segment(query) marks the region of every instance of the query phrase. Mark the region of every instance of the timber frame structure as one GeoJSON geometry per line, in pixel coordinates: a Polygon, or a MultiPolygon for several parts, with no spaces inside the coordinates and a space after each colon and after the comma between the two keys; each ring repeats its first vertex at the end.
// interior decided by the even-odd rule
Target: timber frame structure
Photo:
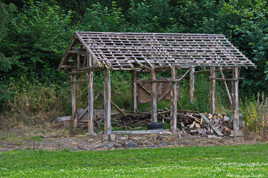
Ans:
{"type": "Polygon", "coordinates": [[[77,127],[79,119],[77,115],[77,106],[76,95],[78,88],[78,76],[86,73],[88,84],[88,104],[87,108],[88,116],[88,131],[90,135],[94,135],[94,108],[93,79],[94,71],[103,71],[104,75],[104,134],[109,135],[113,133],[111,123],[111,71],[128,71],[132,73],[133,78],[132,82],[133,104],[133,111],[138,113],[137,86],[139,79],[138,74],[142,72],[147,72],[151,73],[151,80],[146,81],[151,83],[151,120],[157,122],[157,108],[158,96],[156,86],[157,83],[167,82],[171,84],[171,128],[172,133],[177,133],[177,116],[178,90],[180,82],[188,73],[190,77],[189,86],[189,92],[191,103],[194,99],[195,85],[195,74],[202,72],[210,72],[210,78],[211,84],[210,91],[211,113],[215,113],[216,109],[216,80],[223,81],[226,89],[228,98],[233,110],[233,129],[235,134],[239,129],[239,97],[238,93],[239,79],[239,71],[241,67],[255,67],[255,65],[236,48],[231,43],[224,35],[218,34],[201,34],[179,33],[140,33],[96,32],[76,32],[68,49],[67,49],[61,62],[59,68],[69,71],[72,83],[72,118],[74,121],[74,127],[77,127]],[[157,71],[166,71],[171,73],[171,78],[165,80],[157,79],[157,71]],[[178,78],[177,71],[181,69],[187,69],[186,73],[178,78]],[[225,78],[224,71],[231,71],[231,78],[225,78]],[[227,85],[228,80],[232,85],[231,90],[227,85]]]}

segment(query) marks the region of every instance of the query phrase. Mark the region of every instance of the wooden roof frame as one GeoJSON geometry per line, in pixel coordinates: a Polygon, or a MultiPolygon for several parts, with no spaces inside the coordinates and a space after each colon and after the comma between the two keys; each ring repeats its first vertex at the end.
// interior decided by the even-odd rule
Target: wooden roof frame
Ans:
{"type": "Polygon", "coordinates": [[[76,70],[93,68],[98,69],[107,68],[113,70],[139,70],[157,68],[169,68],[173,66],[180,68],[199,67],[197,66],[208,67],[255,67],[254,63],[253,63],[235,47],[232,44],[223,34],[202,34],[180,33],[141,33],[119,32],[76,32],[73,37],[72,43],[66,51],[60,64],[59,68],[76,68],[76,70]],[[93,61],[91,66],[86,62],[78,68],[76,62],[70,62],[70,58],[74,53],[83,55],[92,58],[93,61]]]}

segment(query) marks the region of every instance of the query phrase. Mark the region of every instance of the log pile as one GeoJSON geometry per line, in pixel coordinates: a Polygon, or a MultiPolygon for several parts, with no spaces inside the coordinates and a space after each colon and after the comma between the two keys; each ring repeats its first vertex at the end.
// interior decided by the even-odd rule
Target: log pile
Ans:
{"type": "MultiPolygon", "coordinates": [[[[201,113],[189,111],[178,111],[177,116],[178,123],[177,127],[182,131],[182,133],[194,135],[207,136],[212,136],[210,135],[219,136],[230,136],[232,129],[232,120],[224,114],[219,114],[201,113]]],[[[151,112],[135,113],[126,113],[123,115],[118,112],[112,114],[112,127],[121,130],[131,130],[146,129],[148,125],[151,121],[151,112]]],[[[158,111],[158,121],[169,126],[171,116],[170,115],[170,110],[158,111]]],[[[103,126],[103,110],[96,110],[95,115],[94,124],[96,129],[100,129],[101,126],[103,126]]],[[[87,127],[87,116],[86,114],[80,122],[80,127],[85,128],[87,127]]]]}
{"type": "Polygon", "coordinates": [[[221,114],[213,114],[207,113],[209,114],[192,113],[186,112],[188,113],[178,113],[178,128],[180,128],[182,132],[184,132],[193,135],[207,136],[212,135],[223,136],[227,136],[231,134],[232,128],[232,122],[230,118],[225,115],[221,114]]]}

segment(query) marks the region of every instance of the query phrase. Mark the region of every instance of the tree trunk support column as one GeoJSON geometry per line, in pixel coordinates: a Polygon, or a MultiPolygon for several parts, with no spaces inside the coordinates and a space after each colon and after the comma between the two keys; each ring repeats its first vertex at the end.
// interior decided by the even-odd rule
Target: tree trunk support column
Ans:
{"type": "Polygon", "coordinates": [[[138,76],[137,71],[133,71],[132,76],[132,89],[133,105],[133,112],[137,112],[138,110],[138,103],[137,98],[138,100],[137,91],[137,78],[138,76]]]}
{"type": "Polygon", "coordinates": [[[73,121],[72,126],[75,128],[77,128],[78,125],[77,120],[77,77],[74,73],[72,76],[71,74],[71,83],[72,87],[71,91],[72,105],[72,119],[73,121]]]}
{"type": "Polygon", "coordinates": [[[233,71],[233,77],[235,80],[233,82],[233,126],[234,136],[237,136],[239,129],[239,68],[237,67],[235,67],[233,71]]]}
{"type": "MultiPolygon", "coordinates": [[[[171,114],[171,130],[173,134],[174,132],[174,135],[177,131],[177,109],[178,95],[177,82],[173,82],[172,85],[172,97],[171,114]]],[[[176,68],[174,67],[172,67],[171,72],[172,80],[176,80],[176,68]]]]}
{"type": "MultiPolygon", "coordinates": [[[[152,122],[157,122],[157,84],[158,83],[152,82],[152,109],[151,118],[152,122]]],[[[155,69],[152,69],[151,74],[151,78],[152,80],[156,80],[156,73],[155,69]]]]}
{"type": "Polygon", "coordinates": [[[194,102],[194,98],[195,86],[195,68],[193,67],[191,68],[190,77],[190,83],[189,81],[190,87],[189,85],[190,90],[189,88],[190,102],[193,103],[194,102]]]}
{"type": "Polygon", "coordinates": [[[104,132],[106,135],[110,135],[112,131],[111,122],[111,76],[109,68],[104,71],[104,132]]]}
{"type": "Polygon", "coordinates": [[[211,99],[210,98],[211,104],[211,113],[215,113],[216,111],[216,76],[215,67],[211,67],[210,72],[211,87],[210,90],[210,97],[211,99]]]}
{"type": "MultiPolygon", "coordinates": [[[[94,75],[93,71],[89,71],[88,74],[88,134],[91,135],[95,135],[94,128],[94,91],[93,89],[94,85],[93,87],[94,81],[94,75]]],[[[91,67],[92,65],[92,58],[88,57],[88,61],[90,65],[91,67]]]]}

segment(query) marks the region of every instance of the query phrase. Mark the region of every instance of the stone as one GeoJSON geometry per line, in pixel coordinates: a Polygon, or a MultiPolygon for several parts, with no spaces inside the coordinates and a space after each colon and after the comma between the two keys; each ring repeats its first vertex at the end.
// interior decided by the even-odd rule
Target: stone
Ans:
{"type": "Polygon", "coordinates": [[[230,136],[235,137],[243,137],[244,136],[244,132],[243,134],[242,130],[239,130],[235,133],[232,129],[230,136]]]}
{"type": "Polygon", "coordinates": [[[114,147],[114,143],[104,143],[100,145],[99,145],[96,147],[94,148],[99,149],[101,148],[106,149],[110,149],[114,147]]]}
{"type": "Polygon", "coordinates": [[[125,143],[125,146],[129,148],[138,147],[138,144],[132,141],[129,141],[125,143]]]}
{"type": "Polygon", "coordinates": [[[114,134],[112,134],[108,136],[109,141],[116,141],[116,135],[114,134]]]}

